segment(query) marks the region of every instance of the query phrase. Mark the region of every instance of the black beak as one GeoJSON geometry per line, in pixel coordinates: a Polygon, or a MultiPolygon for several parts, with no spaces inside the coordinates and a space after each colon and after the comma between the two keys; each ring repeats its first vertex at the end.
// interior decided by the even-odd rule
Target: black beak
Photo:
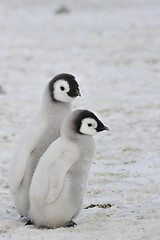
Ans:
{"type": "Polygon", "coordinates": [[[104,130],[110,131],[108,130],[110,129],[106,126],[104,126],[104,130]]]}
{"type": "Polygon", "coordinates": [[[78,88],[74,90],[73,89],[68,92],[68,94],[70,97],[74,97],[81,96],[80,90],[78,88]]]}
{"type": "Polygon", "coordinates": [[[81,98],[81,94],[79,89],[77,89],[76,92],[77,96],[80,96],[81,98]]]}
{"type": "Polygon", "coordinates": [[[109,128],[108,127],[103,125],[104,126],[98,126],[97,128],[97,132],[100,132],[105,130],[109,131],[109,128]]]}

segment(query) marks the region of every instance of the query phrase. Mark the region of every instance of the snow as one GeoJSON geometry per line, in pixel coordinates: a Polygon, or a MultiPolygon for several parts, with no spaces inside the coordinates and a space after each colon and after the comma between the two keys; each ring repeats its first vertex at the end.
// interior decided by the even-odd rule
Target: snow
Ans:
{"type": "Polygon", "coordinates": [[[18,240],[31,239],[53,239],[60,240],[81,239],[94,240],[98,239],[105,240],[158,240],[160,236],[160,230],[159,226],[160,218],[160,148],[159,144],[160,134],[160,64],[160,4],[159,0],[99,0],[83,0],[79,1],[49,0],[44,1],[40,0],[0,0],[0,85],[7,94],[0,94],[0,239],[14,239],[18,240]],[[95,138],[97,150],[90,174],[84,207],[94,204],[111,204],[111,208],[93,208],[83,209],[76,221],[78,225],[74,228],[67,229],[61,228],[52,230],[42,229],[37,229],[33,226],[24,226],[25,220],[21,220],[13,206],[13,200],[9,190],[8,175],[8,168],[21,133],[39,107],[45,85],[54,75],[62,72],[67,72],[75,75],[80,85],[82,97],[76,100],[73,105],[74,109],[79,108],[85,108],[94,111],[109,128],[110,132],[99,133],[95,138]],[[60,14],[55,14],[63,5],[68,11],[60,14]]]}

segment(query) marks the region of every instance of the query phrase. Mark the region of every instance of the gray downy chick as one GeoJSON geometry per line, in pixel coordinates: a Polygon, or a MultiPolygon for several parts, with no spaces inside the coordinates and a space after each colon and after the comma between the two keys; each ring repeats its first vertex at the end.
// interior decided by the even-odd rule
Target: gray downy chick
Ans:
{"type": "Polygon", "coordinates": [[[81,210],[85,193],[89,171],[94,156],[95,146],[93,135],[104,130],[109,130],[95,115],[95,114],[87,110],[75,110],[65,120],[62,125],[60,137],[50,145],[41,158],[33,176],[29,194],[30,204],[29,217],[32,223],[39,227],[44,226],[48,228],[52,228],[64,226],[72,226],[76,224],[73,220],[77,217],[81,210]]]}
{"type": "Polygon", "coordinates": [[[71,103],[76,97],[80,95],[79,87],[75,77],[69,74],[64,73],[55,76],[47,85],[45,89],[40,110],[35,117],[31,122],[27,128],[25,129],[16,151],[15,155],[10,167],[10,186],[11,192],[14,196],[14,200],[15,204],[17,210],[21,216],[26,216],[29,208],[29,198],[28,193],[32,177],[39,160],[42,155],[53,141],[59,137],[60,133],[60,128],[62,123],[64,119],[71,111],[71,103]]]}

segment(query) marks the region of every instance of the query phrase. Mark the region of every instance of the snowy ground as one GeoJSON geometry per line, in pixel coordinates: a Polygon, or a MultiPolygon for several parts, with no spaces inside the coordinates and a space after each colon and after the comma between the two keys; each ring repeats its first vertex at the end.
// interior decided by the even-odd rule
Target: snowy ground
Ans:
{"type": "Polygon", "coordinates": [[[156,0],[76,0],[60,0],[0,0],[0,84],[7,94],[0,94],[0,239],[14,239],[18,240],[31,239],[45,239],[68,240],[75,239],[100,240],[160,240],[160,126],[160,2],[156,0]],[[96,207],[83,210],[77,220],[77,227],[70,229],[61,228],[54,230],[37,229],[32,226],[24,226],[14,208],[12,198],[9,191],[8,178],[8,167],[21,132],[40,105],[43,90],[47,82],[56,74],[66,72],[75,75],[80,84],[82,98],[75,101],[74,108],[87,108],[96,112],[103,121],[110,129],[110,133],[102,133],[96,136],[97,151],[90,174],[87,194],[84,207],[93,204],[111,204],[111,208],[100,208],[96,207]],[[55,13],[64,3],[70,12],[62,14],[55,13]]]}

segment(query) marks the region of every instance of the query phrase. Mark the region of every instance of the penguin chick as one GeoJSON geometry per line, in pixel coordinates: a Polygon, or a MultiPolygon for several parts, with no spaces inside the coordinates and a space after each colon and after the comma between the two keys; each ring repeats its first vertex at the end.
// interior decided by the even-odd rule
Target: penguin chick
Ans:
{"type": "Polygon", "coordinates": [[[62,122],[67,115],[71,112],[71,103],[76,97],[80,95],[79,87],[75,77],[69,74],[61,73],[63,74],[56,75],[47,85],[45,89],[40,110],[30,124],[26,129],[23,134],[10,167],[10,186],[11,192],[14,196],[14,200],[15,204],[17,210],[21,216],[26,216],[29,208],[29,197],[28,193],[32,177],[35,169],[41,156],[52,142],[59,137],[60,133],[60,129],[62,122]]]}
{"type": "Polygon", "coordinates": [[[41,158],[33,176],[29,192],[30,204],[29,217],[34,224],[39,227],[44,226],[48,228],[52,228],[64,226],[71,226],[76,225],[73,220],[79,213],[81,209],[84,197],[89,171],[95,151],[95,144],[92,136],[96,133],[104,130],[108,130],[98,118],[91,112],[87,110],[75,110],[70,114],[62,124],[60,137],[51,144],[41,158]]]}

